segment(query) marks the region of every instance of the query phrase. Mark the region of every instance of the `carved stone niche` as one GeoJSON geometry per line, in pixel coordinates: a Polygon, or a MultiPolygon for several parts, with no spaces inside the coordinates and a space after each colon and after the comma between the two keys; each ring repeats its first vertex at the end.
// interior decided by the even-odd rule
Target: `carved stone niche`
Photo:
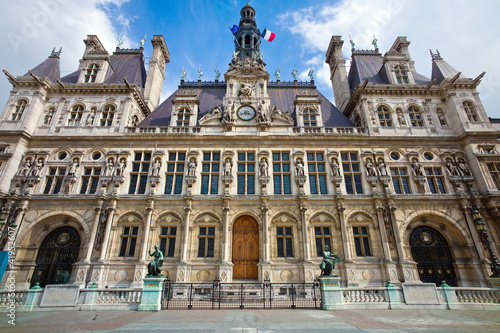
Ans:
{"type": "Polygon", "coordinates": [[[187,173],[185,179],[186,182],[188,186],[187,189],[187,196],[191,196],[192,194],[192,187],[194,183],[195,183],[197,179],[196,175],[197,165],[197,160],[199,153],[199,152],[195,150],[192,150],[188,152],[187,157],[188,164],[187,173]]]}
{"type": "Polygon", "coordinates": [[[233,180],[233,170],[234,166],[233,161],[234,152],[230,150],[226,151],[224,151],[222,155],[223,167],[223,173],[222,177],[221,177],[224,184],[224,195],[227,196],[230,194],[230,185],[232,184],[233,180]]]}

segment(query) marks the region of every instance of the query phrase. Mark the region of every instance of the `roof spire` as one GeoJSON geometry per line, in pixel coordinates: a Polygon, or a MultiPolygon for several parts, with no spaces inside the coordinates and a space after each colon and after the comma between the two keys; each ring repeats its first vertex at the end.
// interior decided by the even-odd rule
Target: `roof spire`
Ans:
{"type": "Polygon", "coordinates": [[[60,56],[60,55],[62,51],[62,46],[59,51],[56,51],[55,47],[54,47],[49,58],[58,58],[59,60],[60,56]]]}
{"type": "Polygon", "coordinates": [[[431,55],[432,60],[438,59],[442,60],[442,57],[441,57],[439,52],[436,48],[436,54],[433,53],[432,50],[429,50],[431,55]]]}

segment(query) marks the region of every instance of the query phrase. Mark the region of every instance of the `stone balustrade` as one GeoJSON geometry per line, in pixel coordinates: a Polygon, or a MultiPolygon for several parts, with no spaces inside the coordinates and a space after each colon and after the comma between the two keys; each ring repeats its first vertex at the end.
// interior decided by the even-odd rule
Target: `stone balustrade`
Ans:
{"type": "Polygon", "coordinates": [[[343,299],[344,303],[378,303],[387,302],[385,293],[387,288],[357,288],[353,289],[349,288],[350,289],[343,289],[343,299]]]}
{"type": "Polygon", "coordinates": [[[497,290],[486,288],[465,288],[453,288],[456,294],[457,299],[459,303],[500,303],[500,292],[497,290]]]}
{"type": "Polygon", "coordinates": [[[123,304],[140,303],[141,299],[141,294],[142,294],[141,290],[133,289],[121,289],[117,290],[103,289],[99,289],[95,291],[97,293],[96,297],[95,304],[123,304]]]}

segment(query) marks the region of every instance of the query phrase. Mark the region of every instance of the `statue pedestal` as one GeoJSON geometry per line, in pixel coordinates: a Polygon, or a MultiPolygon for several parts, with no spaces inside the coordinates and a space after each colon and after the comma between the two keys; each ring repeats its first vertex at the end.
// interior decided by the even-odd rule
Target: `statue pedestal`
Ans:
{"type": "Polygon", "coordinates": [[[319,278],[321,289],[322,300],[321,305],[323,310],[335,310],[344,309],[343,300],[343,293],[340,287],[341,278],[336,276],[320,276],[319,278]]]}
{"type": "Polygon", "coordinates": [[[159,311],[161,308],[161,304],[163,288],[163,285],[165,278],[160,278],[146,277],[142,280],[144,281],[144,286],[142,292],[141,304],[139,306],[138,311],[159,311]]]}

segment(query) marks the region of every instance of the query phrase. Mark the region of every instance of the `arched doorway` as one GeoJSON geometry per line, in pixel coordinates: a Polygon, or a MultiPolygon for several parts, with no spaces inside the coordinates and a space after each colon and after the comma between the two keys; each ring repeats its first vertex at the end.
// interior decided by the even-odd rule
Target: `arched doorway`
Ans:
{"type": "Polygon", "coordinates": [[[42,287],[48,284],[64,284],[68,283],[71,275],[72,265],[77,259],[80,247],[80,236],[77,230],[71,227],[62,227],[54,230],[46,236],[41,245],[36,260],[36,267],[31,280],[31,287],[38,281],[42,287]]]}
{"type": "Polygon", "coordinates": [[[453,265],[453,260],[448,243],[442,234],[433,228],[425,226],[421,226],[414,229],[410,236],[410,242],[411,250],[414,261],[416,261],[420,279],[423,282],[435,283],[439,286],[444,279],[449,286],[457,286],[457,280],[453,265]]]}
{"type": "Polygon", "coordinates": [[[234,265],[233,268],[233,279],[258,279],[258,266],[257,266],[259,259],[259,230],[257,221],[253,218],[249,216],[242,216],[235,221],[233,228],[232,261],[234,265]]]}

